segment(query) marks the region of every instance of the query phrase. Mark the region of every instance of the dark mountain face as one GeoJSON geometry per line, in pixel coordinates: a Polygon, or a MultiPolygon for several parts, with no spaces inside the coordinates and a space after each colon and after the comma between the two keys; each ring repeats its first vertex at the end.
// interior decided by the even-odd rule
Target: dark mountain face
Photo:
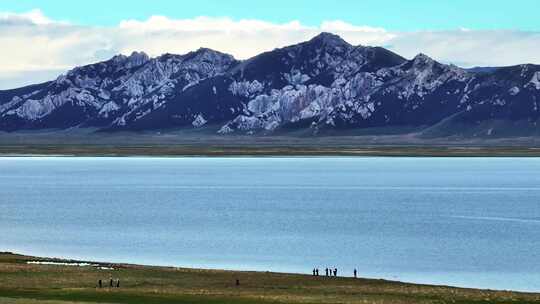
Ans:
{"type": "Polygon", "coordinates": [[[403,63],[405,59],[393,53],[382,48],[378,48],[358,46],[352,46],[338,36],[327,33],[323,33],[309,41],[284,48],[261,54],[238,65],[231,73],[235,79],[247,81],[257,80],[270,89],[281,88],[290,84],[310,83],[330,86],[338,75],[347,74],[349,75],[362,70],[369,71],[374,71],[384,67],[394,66],[403,63]]]}
{"type": "Polygon", "coordinates": [[[467,133],[460,132],[468,126],[476,131],[473,135],[493,136],[512,125],[520,127],[510,134],[531,134],[527,128],[535,129],[539,115],[537,103],[540,99],[540,66],[531,65],[497,68],[478,68],[467,70],[455,66],[440,64],[422,53],[409,61],[383,48],[351,45],[336,35],[324,33],[306,42],[264,53],[244,61],[237,61],[232,56],[204,48],[184,55],[166,54],[152,59],[143,53],[134,53],[129,56],[118,55],[107,61],[76,68],[50,82],[7,91],[0,91],[0,129],[10,131],[25,129],[84,127],[96,127],[104,131],[164,129],[180,127],[198,128],[208,124],[218,126],[219,133],[246,133],[311,128],[314,133],[330,129],[419,126],[425,127],[429,134],[444,136],[467,133]]]}

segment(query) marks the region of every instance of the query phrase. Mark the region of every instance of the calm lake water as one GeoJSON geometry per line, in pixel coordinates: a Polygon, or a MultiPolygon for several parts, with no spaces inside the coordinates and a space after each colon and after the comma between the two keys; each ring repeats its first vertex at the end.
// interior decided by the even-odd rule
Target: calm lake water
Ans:
{"type": "Polygon", "coordinates": [[[0,249],[37,255],[108,261],[210,268],[262,270],[308,273],[314,268],[337,267],[340,274],[349,275],[357,267],[360,276],[417,282],[486,288],[540,291],[540,158],[117,158],[0,158],[0,249]]]}

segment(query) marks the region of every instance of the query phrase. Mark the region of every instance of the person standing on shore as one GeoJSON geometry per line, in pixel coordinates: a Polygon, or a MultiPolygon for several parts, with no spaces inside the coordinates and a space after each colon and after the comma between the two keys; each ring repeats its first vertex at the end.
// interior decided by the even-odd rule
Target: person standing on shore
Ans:
{"type": "Polygon", "coordinates": [[[354,278],[357,278],[357,269],[354,269],[353,274],[354,274],[354,278]]]}
{"type": "Polygon", "coordinates": [[[334,274],[334,277],[337,277],[337,268],[334,268],[334,272],[333,270],[334,274]]]}
{"type": "Polygon", "coordinates": [[[325,276],[327,276],[328,278],[329,274],[329,270],[327,267],[325,270],[325,276]]]}
{"type": "Polygon", "coordinates": [[[99,288],[102,288],[102,281],[100,278],[98,281],[99,288]]]}
{"type": "Polygon", "coordinates": [[[316,276],[319,276],[319,270],[320,269],[316,268],[316,276]]]}

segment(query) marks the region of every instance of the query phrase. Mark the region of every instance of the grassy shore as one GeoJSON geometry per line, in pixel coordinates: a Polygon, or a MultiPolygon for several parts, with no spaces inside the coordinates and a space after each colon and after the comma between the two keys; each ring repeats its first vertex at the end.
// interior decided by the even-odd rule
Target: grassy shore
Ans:
{"type": "Polygon", "coordinates": [[[216,135],[217,129],[210,130],[181,130],[165,132],[122,132],[108,133],[77,130],[49,130],[8,133],[0,131],[0,155],[41,155],[98,156],[510,156],[514,157],[527,156],[540,156],[540,137],[484,138],[480,137],[468,138],[424,138],[415,133],[384,135],[371,135],[342,132],[320,136],[314,136],[303,134],[275,134],[271,136],[257,135],[216,135]]]}
{"type": "Polygon", "coordinates": [[[210,146],[184,145],[129,145],[125,146],[113,145],[0,145],[0,156],[33,156],[37,155],[44,156],[154,156],[158,157],[191,156],[213,156],[217,157],[224,156],[386,156],[449,157],[540,157],[540,148],[530,147],[471,147],[415,146],[366,146],[362,147],[340,146],[335,147],[295,146],[210,146]]]}
{"type": "Polygon", "coordinates": [[[80,266],[28,264],[29,261],[53,262],[78,262],[53,259],[39,258],[7,253],[1,253],[0,258],[0,303],[9,304],[57,304],[80,303],[126,303],[135,304],[192,303],[367,303],[540,303],[540,294],[495,291],[411,284],[381,280],[315,277],[309,275],[285,274],[262,272],[245,272],[193,269],[102,263],[92,263],[94,266],[80,266]],[[121,280],[121,288],[97,287],[98,280],[103,279],[106,287],[110,277],[121,280]],[[240,282],[240,286],[236,286],[237,278],[240,282]]]}

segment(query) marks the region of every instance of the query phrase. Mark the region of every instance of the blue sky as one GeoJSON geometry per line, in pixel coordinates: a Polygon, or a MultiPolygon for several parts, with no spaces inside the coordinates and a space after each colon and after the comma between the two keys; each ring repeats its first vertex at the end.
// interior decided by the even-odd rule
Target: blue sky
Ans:
{"type": "Polygon", "coordinates": [[[225,16],[235,19],[256,19],[279,23],[297,20],[307,25],[317,25],[326,20],[342,20],[349,23],[380,27],[393,31],[446,30],[459,28],[480,29],[510,29],[530,31],[540,31],[540,19],[538,15],[540,8],[540,1],[536,0],[410,0],[277,0],[270,1],[256,0],[196,0],[192,1],[178,0],[105,0],[80,1],[66,0],[0,0],[0,11],[8,11],[20,13],[34,9],[40,9],[47,16],[56,20],[63,20],[78,24],[112,26],[126,19],[146,19],[152,15],[162,15],[172,18],[192,18],[198,16],[225,16]]]}
{"type": "Polygon", "coordinates": [[[419,53],[424,53],[438,61],[463,67],[484,66],[502,66],[530,63],[540,64],[540,0],[296,0],[102,0],[0,0],[0,45],[10,46],[0,48],[0,90],[50,80],[75,67],[108,59],[117,54],[129,54],[134,51],[143,51],[153,57],[166,53],[183,54],[204,46],[227,53],[245,60],[262,52],[308,40],[323,31],[335,33],[354,45],[382,46],[407,58],[412,58],[419,53]]]}

